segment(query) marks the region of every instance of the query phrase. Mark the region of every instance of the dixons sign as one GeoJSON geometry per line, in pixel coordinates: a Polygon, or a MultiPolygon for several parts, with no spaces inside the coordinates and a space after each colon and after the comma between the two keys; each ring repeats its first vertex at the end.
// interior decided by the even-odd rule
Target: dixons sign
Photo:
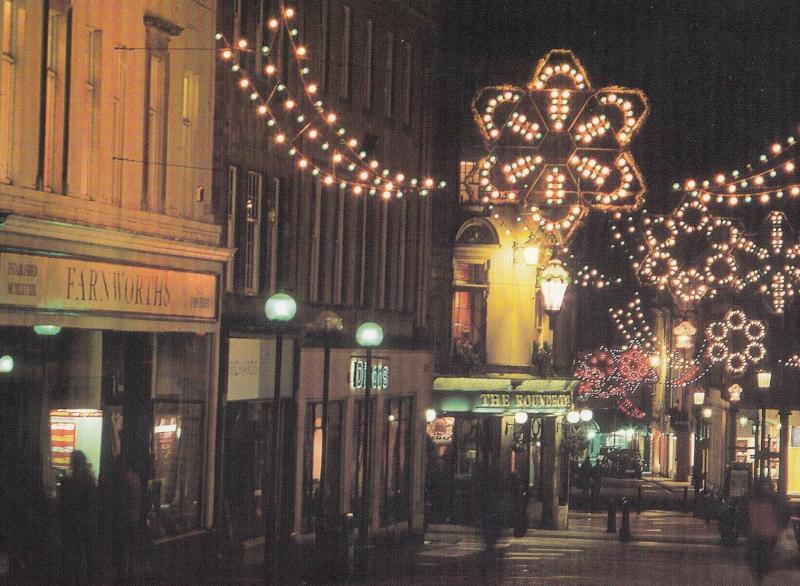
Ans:
{"type": "MultiPolygon", "coordinates": [[[[381,358],[372,358],[372,367],[371,390],[384,390],[388,388],[389,384],[389,373],[390,367],[387,359],[381,358]]],[[[351,390],[364,390],[366,386],[367,366],[365,358],[359,357],[351,357],[349,380],[351,390]]]]}

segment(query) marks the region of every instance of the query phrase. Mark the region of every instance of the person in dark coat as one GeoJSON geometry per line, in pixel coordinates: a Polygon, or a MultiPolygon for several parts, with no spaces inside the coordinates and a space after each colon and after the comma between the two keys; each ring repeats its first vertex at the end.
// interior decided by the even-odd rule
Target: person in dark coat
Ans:
{"type": "Polygon", "coordinates": [[[774,491],[771,480],[766,478],[758,481],[754,492],[747,500],[746,506],[749,541],[749,558],[752,569],[759,583],[768,572],[770,567],[779,535],[786,528],[789,518],[788,510],[783,499],[774,491]]]}
{"type": "Polygon", "coordinates": [[[592,511],[595,511],[599,503],[599,500],[602,482],[602,468],[599,457],[597,458],[595,464],[591,470],[591,484],[590,488],[591,492],[591,500],[590,507],[592,511]]]}
{"type": "Polygon", "coordinates": [[[60,492],[60,508],[62,528],[62,544],[64,555],[65,582],[71,584],[87,584],[91,581],[93,573],[93,555],[96,544],[97,517],[96,504],[96,486],[91,467],[82,451],[72,451],[70,473],[62,480],[60,492]]]}

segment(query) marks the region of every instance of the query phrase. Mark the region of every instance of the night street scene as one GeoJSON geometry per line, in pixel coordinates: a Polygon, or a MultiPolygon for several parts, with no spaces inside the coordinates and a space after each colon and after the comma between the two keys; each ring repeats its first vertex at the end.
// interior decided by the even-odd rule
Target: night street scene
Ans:
{"type": "Polygon", "coordinates": [[[800,68],[800,3],[782,0],[0,0],[0,584],[401,584],[731,585],[800,584],[800,68]]]}

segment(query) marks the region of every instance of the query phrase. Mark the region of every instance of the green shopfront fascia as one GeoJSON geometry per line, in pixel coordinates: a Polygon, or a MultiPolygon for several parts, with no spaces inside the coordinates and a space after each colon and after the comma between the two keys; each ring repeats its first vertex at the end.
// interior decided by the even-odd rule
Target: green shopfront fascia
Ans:
{"type": "Polygon", "coordinates": [[[426,476],[430,523],[478,524],[487,506],[498,507],[493,512],[506,527],[519,526],[521,516],[528,519],[529,511],[538,511],[532,520],[545,526],[556,526],[558,501],[557,446],[560,436],[557,419],[571,408],[577,382],[569,379],[439,377],[433,380],[432,407],[438,416],[428,425],[428,468],[426,476]]]}

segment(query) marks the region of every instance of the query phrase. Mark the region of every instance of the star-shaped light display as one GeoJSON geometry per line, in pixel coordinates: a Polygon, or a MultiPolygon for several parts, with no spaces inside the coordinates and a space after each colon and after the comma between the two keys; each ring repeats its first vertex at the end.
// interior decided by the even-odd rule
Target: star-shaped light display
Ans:
{"type": "Polygon", "coordinates": [[[706,206],[699,199],[687,198],[670,215],[648,215],[643,218],[643,234],[648,253],[638,268],[638,275],[641,282],[664,290],[669,289],[676,301],[683,304],[690,304],[715,295],[721,288],[733,286],[739,276],[739,265],[734,253],[746,240],[739,225],[731,219],[710,216],[706,206]]]}
{"type": "Polygon", "coordinates": [[[766,355],[764,341],[766,330],[764,324],[760,320],[749,319],[741,309],[731,308],[725,315],[722,320],[711,322],[706,328],[706,358],[712,363],[722,363],[726,372],[738,377],[745,372],[748,367],[756,365],[764,359],[766,355]]]}
{"type": "Polygon", "coordinates": [[[552,50],[539,61],[527,89],[513,86],[494,86],[481,89],[472,101],[472,111],[489,153],[474,166],[482,201],[489,203],[511,202],[521,204],[533,222],[548,233],[559,233],[565,241],[589,209],[631,211],[640,207],[645,189],[644,181],[628,148],[631,138],[638,132],[649,110],[645,95],[641,90],[613,87],[593,90],[583,67],[575,55],[569,50],[552,50]]]}
{"type": "Polygon", "coordinates": [[[740,243],[738,247],[744,254],[751,265],[746,273],[735,280],[735,286],[740,292],[755,286],[771,312],[782,315],[794,296],[795,290],[800,284],[800,244],[795,242],[793,232],[784,212],[772,211],[768,215],[757,237],[740,243]]]}

